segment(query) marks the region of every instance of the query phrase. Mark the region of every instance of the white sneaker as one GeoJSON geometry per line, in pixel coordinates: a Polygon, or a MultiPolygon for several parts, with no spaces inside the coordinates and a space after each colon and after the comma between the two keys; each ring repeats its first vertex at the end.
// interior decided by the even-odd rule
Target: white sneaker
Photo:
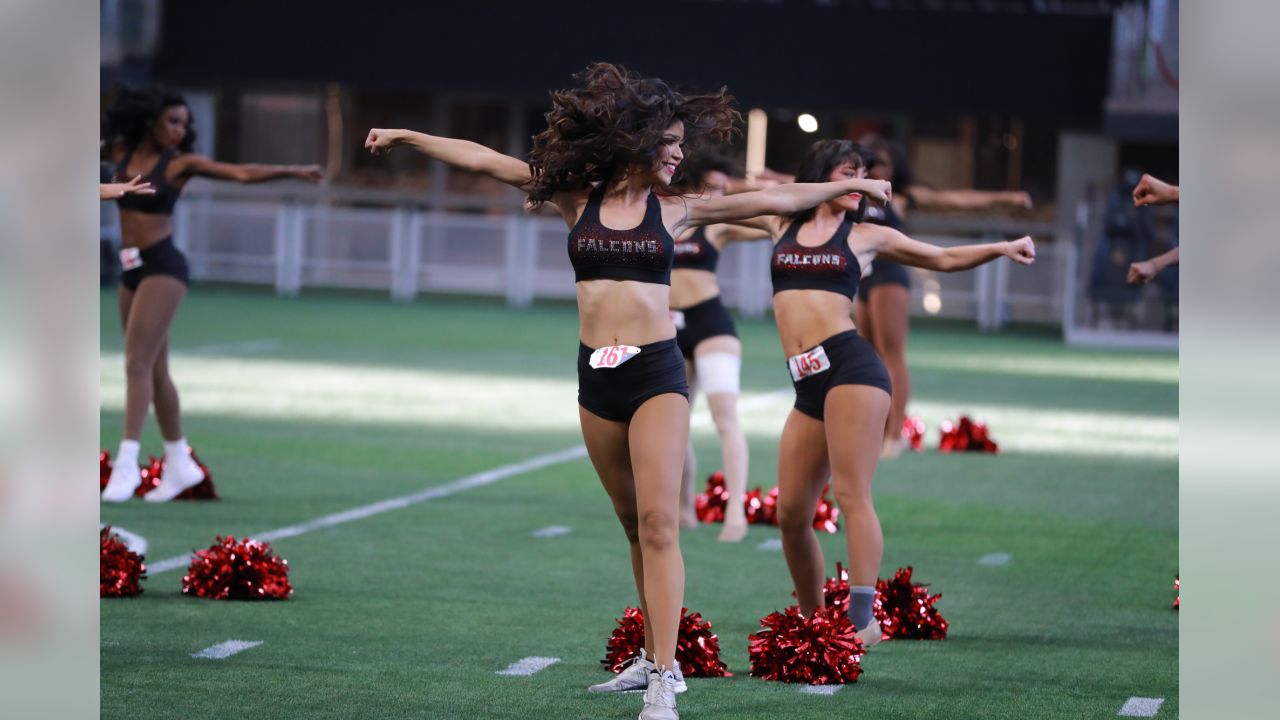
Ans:
{"type": "Polygon", "coordinates": [[[184,491],[201,483],[205,477],[204,473],[196,462],[188,454],[172,458],[166,457],[160,482],[157,486],[143,496],[145,501],[152,502],[167,502],[174,499],[184,491]]]}
{"type": "Polygon", "coordinates": [[[650,675],[644,701],[644,706],[637,720],[679,720],[679,714],[676,708],[676,678],[674,672],[670,670],[660,672],[655,669],[650,675]]]}
{"type": "Polygon", "coordinates": [[[881,626],[878,620],[873,619],[867,627],[859,630],[855,633],[861,642],[864,649],[868,648],[878,643],[883,639],[881,626]]]}
{"type": "Polygon", "coordinates": [[[647,659],[645,650],[641,648],[638,656],[632,658],[618,675],[606,682],[590,686],[588,690],[592,692],[627,692],[644,690],[648,687],[649,675],[654,669],[654,664],[647,659]]]}
{"type": "Polygon", "coordinates": [[[103,490],[101,494],[103,502],[119,503],[124,502],[133,497],[135,491],[141,483],[140,469],[136,461],[130,463],[117,460],[113,467],[107,486],[103,490]]]}
{"type": "MultiPolygon", "coordinates": [[[[654,663],[647,658],[646,652],[642,647],[638,656],[631,659],[623,671],[610,681],[590,686],[588,691],[595,692],[635,692],[647,689],[650,675],[655,669],[654,663]]],[[[684,693],[688,688],[683,677],[678,661],[676,661],[673,673],[676,679],[676,693],[684,693]]]]}

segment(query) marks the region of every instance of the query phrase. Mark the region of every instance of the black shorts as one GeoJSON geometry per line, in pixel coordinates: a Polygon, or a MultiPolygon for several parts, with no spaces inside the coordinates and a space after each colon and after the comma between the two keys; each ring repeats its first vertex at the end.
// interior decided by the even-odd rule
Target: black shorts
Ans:
{"type": "Polygon", "coordinates": [[[692,359],[697,345],[708,338],[724,335],[737,337],[736,328],[732,318],[719,295],[688,308],[673,311],[683,313],[684,327],[677,327],[676,341],[683,356],[688,359],[692,359]]]}
{"type": "Polygon", "coordinates": [[[865,300],[872,288],[881,285],[899,285],[910,290],[911,285],[910,274],[906,266],[883,259],[875,259],[872,263],[871,272],[860,280],[859,291],[860,296],[865,300]]]}
{"type": "Polygon", "coordinates": [[[594,350],[580,343],[578,366],[579,387],[578,402],[586,410],[606,420],[621,422],[628,422],[643,403],[654,396],[667,393],[678,393],[688,399],[689,392],[683,359],[674,338],[642,346],[639,353],[615,368],[592,368],[588,362],[594,350]]]}
{"type": "MultiPolygon", "coordinates": [[[[136,290],[143,279],[150,276],[161,275],[175,278],[186,284],[190,282],[189,268],[185,256],[173,243],[171,238],[167,238],[140,251],[138,258],[142,261],[140,266],[124,270],[121,275],[121,284],[130,290],[136,290]]],[[[126,262],[122,259],[122,265],[126,262]]]]}
{"type": "Polygon", "coordinates": [[[879,388],[891,394],[892,388],[888,372],[873,347],[854,330],[849,330],[830,337],[821,343],[831,366],[826,370],[793,382],[796,392],[795,409],[817,420],[823,420],[826,395],[831,389],[840,385],[866,385],[879,388]]]}

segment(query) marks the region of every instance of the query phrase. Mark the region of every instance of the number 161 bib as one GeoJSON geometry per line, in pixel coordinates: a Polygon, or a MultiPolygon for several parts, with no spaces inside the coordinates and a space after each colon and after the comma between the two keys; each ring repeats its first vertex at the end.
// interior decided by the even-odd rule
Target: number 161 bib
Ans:
{"type": "Polygon", "coordinates": [[[597,348],[590,357],[589,364],[593,369],[608,368],[616,368],[642,351],[639,347],[624,345],[597,348]]]}

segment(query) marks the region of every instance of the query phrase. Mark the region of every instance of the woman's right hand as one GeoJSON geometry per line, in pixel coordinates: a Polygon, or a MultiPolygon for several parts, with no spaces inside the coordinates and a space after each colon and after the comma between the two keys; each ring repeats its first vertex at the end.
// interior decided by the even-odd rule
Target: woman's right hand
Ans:
{"type": "Polygon", "coordinates": [[[398,135],[396,130],[375,128],[370,130],[365,142],[364,147],[372,154],[376,156],[387,154],[392,146],[398,141],[398,135]]]}
{"type": "Polygon", "coordinates": [[[866,178],[861,178],[855,181],[858,185],[855,191],[860,192],[870,200],[876,204],[882,206],[890,202],[892,198],[891,183],[885,180],[878,180],[866,178]]]}

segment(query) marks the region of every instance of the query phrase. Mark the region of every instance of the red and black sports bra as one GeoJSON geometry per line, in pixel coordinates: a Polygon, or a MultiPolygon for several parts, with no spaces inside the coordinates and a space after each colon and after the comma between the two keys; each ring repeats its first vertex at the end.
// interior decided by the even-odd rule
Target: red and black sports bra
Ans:
{"type": "Polygon", "coordinates": [[[699,227],[686,239],[676,241],[673,269],[705,270],[714,273],[717,267],[719,251],[706,237],[705,227],[699,227]]]}
{"type": "Polygon", "coordinates": [[[771,263],[771,276],[774,294],[786,290],[807,289],[824,290],[841,294],[853,299],[857,292],[861,269],[857,259],[848,244],[848,238],[854,222],[847,212],[838,229],[826,243],[815,247],[802,246],[798,241],[799,223],[792,223],[774,248],[771,263]]]}
{"type": "Polygon", "coordinates": [[[669,285],[675,242],[663,223],[660,200],[651,192],[648,198],[645,216],[637,227],[626,230],[610,229],[600,222],[600,205],[606,189],[605,183],[600,183],[591,193],[581,216],[568,235],[568,254],[575,273],[575,282],[599,279],[628,280],[669,285]]]}

